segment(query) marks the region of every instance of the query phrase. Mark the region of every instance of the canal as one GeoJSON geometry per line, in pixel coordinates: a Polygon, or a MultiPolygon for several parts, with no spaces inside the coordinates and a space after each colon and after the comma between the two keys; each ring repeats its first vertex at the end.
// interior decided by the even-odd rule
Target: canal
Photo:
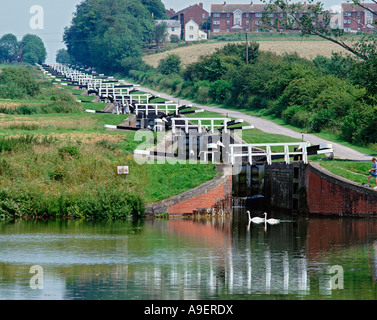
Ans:
{"type": "Polygon", "coordinates": [[[62,221],[32,221],[0,222],[0,299],[54,300],[123,299],[148,300],[187,299],[236,300],[253,299],[376,299],[377,247],[377,220],[368,218],[307,218],[273,212],[269,215],[283,219],[278,225],[249,225],[246,213],[244,209],[234,212],[233,217],[184,219],[180,218],[106,222],[62,221]]]}

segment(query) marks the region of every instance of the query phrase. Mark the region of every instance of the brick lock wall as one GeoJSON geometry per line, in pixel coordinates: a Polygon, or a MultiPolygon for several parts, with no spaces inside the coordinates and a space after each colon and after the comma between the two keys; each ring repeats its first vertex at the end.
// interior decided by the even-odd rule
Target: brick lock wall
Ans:
{"type": "Polygon", "coordinates": [[[307,179],[307,199],[309,212],[313,214],[332,215],[362,216],[369,215],[377,215],[377,192],[372,189],[363,187],[357,184],[330,173],[322,168],[317,164],[312,164],[308,166],[307,179]]]}
{"type": "Polygon", "coordinates": [[[231,214],[232,212],[232,175],[230,173],[229,167],[221,165],[217,165],[217,170],[223,173],[222,175],[197,187],[182,194],[155,203],[147,204],[146,207],[147,214],[157,214],[165,211],[171,214],[176,214],[180,215],[185,214],[191,214],[199,211],[214,211],[217,215],[218,213],[231,214]]]}
{"type": "Polygon", "coordinates": [[[212,209],[218,210],[225,209],[229,208],[226,203],[230,196],[230,208],[231,206],[232,177],[230,174],[228,181],[221,185],[207,192],[183,201],[179,202],[168,207],[169,214],[183,214],[192,213],[195,211],[205,210],[212,209]]]}

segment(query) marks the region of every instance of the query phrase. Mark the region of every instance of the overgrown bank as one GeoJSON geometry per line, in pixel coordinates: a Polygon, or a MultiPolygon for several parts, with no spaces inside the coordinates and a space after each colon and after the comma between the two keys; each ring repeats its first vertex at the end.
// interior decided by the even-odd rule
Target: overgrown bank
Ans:
{"type": "Polygon", "coordinates": [[[212,55],[201,57],[200,61],[189,65],[183,69],[178,58],[173,55],[161,60],[158,68],[146,67],[144,71],[134,70],[129,73],[136,82],[170,93],[175,96],[194,100],[200,103],[211,103],[240,109],[257,111],[261,114],[283,119],[288,124],[298,127],[303,132],[330,132],[348,142],[360,145],[373,145],[377,139],[375,91],[373,77],[365,78],[374,70],[365,63],[336,53],[330,58],[318,56],[312,61],[301,58],[294,54],[279,55],[269,52],[261,52],[255,42],[249,46],[248,64],[246,62],[245,45],[229,44],[212,55]]]}

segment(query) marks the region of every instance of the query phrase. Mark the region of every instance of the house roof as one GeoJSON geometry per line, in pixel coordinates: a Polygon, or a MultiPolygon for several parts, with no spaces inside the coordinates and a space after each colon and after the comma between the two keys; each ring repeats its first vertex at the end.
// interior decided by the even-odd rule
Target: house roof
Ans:
{"type": "MultiPolygon", "coordinates": [[[[356,5],[349,3],[343,3],[341,4],[343,12],[364,12],[365,10],[365,9],[357,5],[356,5]]],[[[377,12],[377,4],[375,3],[362,3],[362,5],[376,12],[377,12]]]]}
{"type": "Polygon", "coordinates": [[[181,26],[180,22],[177,20],[155,20],[156,24],[160,24],[160,23],[164,22],[166,23],[168,27],[180,28],[181,26]]]}
{"type": "Polygon", "coordinates": [[[236,10],[238,9],[245,13],[250,13],[263,12],[266,6],[265,4],[216,4],[212,4],[211,7],[211,13],[232,13],[236,10]]]}
{"type": "MultiPolygon", "coordinates": [[[[211,13],[232,13],[238,9],[242,11],[244,13],[263,13],[265,9],[268,6],[265,4],[255,4],[249,3],[251,4],[226,4],[226,2],[223,3],[225,4],[212,4],[211,7],[211,13]]],[[[277,12],[281,12],[281,8],[278,8],[277,12]]],[[[306,5],[306,7],[313,6],[311,5],[306,5]]]]}
{"type": "Polygon", "coordinates": [[[190,5],[190,6],[183,9],[173,14],[175,15],[172,16],[177,16],[183,13],[187,13],[185,12],[189,11],[195,7],[197,7],[201,9],[205,12],[208,13],[205,9],[204,9],[198,4],[193,4],[195,5],[190,5]]]}

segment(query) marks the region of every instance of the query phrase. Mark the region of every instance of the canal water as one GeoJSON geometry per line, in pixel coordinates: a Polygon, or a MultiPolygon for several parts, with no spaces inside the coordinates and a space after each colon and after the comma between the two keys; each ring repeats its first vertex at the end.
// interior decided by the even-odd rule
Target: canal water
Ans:
{"type": "Polygon", "coordinates": [[[192,219],[172,218],[168,220],[150,219],[131,221],[101,222],[69,221],[36,221],[0,222],[0,299],[62,299],[67,300],[82,299],[134,299],[138,300],[231,299],[243,300],[248,299],[376,299],[377,247],[377,220],[365,218],[306,218],[272,212],[271,216],[283,219],[278,225],[249,224],[245,210],[234,211],[233,217],[201,218],[192,219]]]}

